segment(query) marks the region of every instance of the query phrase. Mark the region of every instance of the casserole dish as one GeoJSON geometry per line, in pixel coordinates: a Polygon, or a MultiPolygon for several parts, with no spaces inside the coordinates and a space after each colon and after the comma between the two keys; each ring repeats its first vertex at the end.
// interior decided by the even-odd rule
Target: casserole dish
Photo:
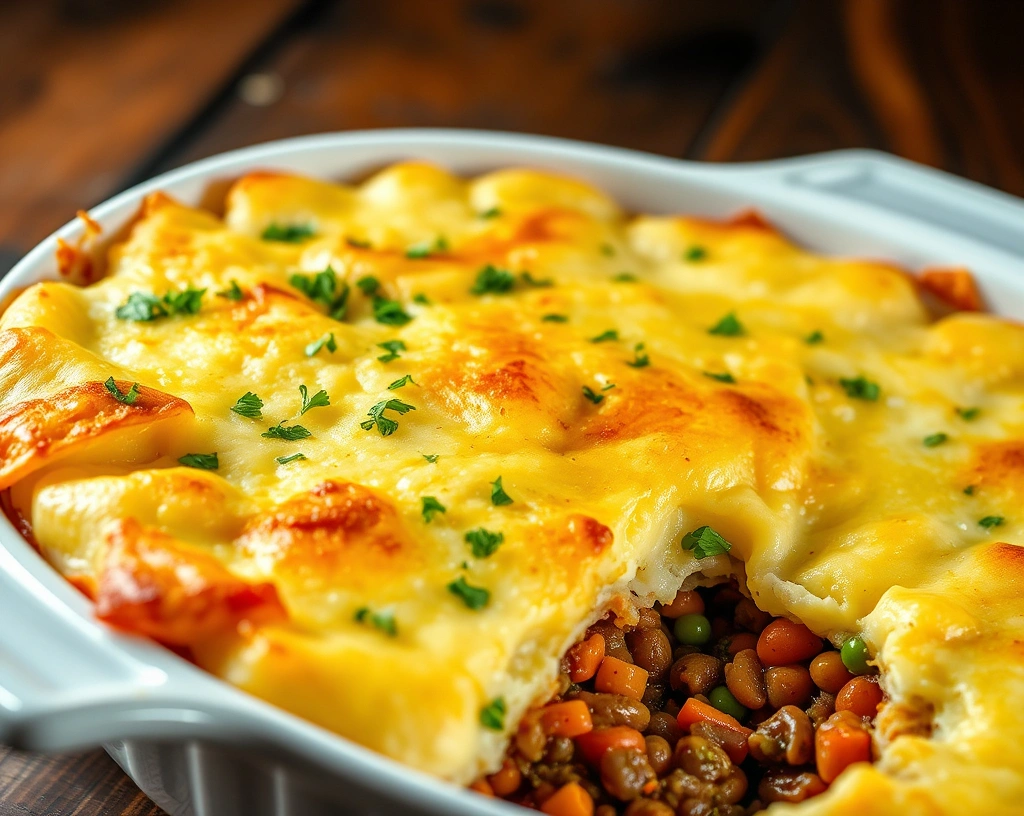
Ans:
{"type": "MultiPolygon", "coordinates": [[[[62,582],[8,526],[4,527],[0,600],[7,619],[24,622],[14,631],[4,633],[1,681],[2,737],[17,744],[48,749],[103,743],[148,794],[170,813],[243,813],[334,812],[340,803],[362,813],[399,808],[422,813],[502,812],[503,804],[482,802],[371,754],[225,686],[160,648],[107,630],[92,622],[89,605],[62,582]]],[[[818,251],[885,257],[911,267],[953,261],[971,265],[988,300],[1007,314],[1019,314],[1024,304],[1012,277],[1021,270],[1020,205],[1007,198],[872,154],[854,153],[744,167],[706,168],[619,151],[527,137],[411,131],[314,137],[248,150],[207,161],[154,180],[95,209],[92,214],[108,234],[116,233],[136,212],[144,195],[158,189],[189,203],[198,203],[211,186],[256,169],[278,169],[328,178],[353,177],[403,158],[420,157],[467,175],[503,165],[534,165],[583,178],[610,192],[629,209],[721,216],[753,204],[800,242],[818,251]]],[[[71,243],[80,236],[80,226],[70,225],[32,252],[12,273],[0,294],[56,274],[52,260],[58,236],[71,243]]]]}

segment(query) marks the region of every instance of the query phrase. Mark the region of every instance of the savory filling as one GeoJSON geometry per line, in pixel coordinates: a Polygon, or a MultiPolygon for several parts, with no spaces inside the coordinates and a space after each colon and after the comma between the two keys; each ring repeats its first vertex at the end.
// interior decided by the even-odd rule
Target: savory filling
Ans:
{"type": "Polygon", "coordinates": [[[861,637],[851,637],[838,650],[802,625],[764,613],[732,583],[680,593],[670,605],[641,611],[636,625],[618,625],[610,616],[592,626],[564,657],[558,696],[524,716],[499,772],[475,782],[472,789],[557,816],[712,816],[738,816],[759,812],[775,801],[798,802],[821,793],[851,763],[871,760],[874,717],[885,698],[861,637]]]}

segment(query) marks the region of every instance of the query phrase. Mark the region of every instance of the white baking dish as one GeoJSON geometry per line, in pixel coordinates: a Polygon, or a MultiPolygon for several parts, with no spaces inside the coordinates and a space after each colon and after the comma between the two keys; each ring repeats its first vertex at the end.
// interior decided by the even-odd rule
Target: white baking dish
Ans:
{"type": "MultiPolygon", "coordinates": [[[[392,762],[236,690],[149,641],[115,632],[93,620],[89,602],[52,570],[5,519],[0,519],[0,741],[24,748],[59,750],[102,744],[140,787],[172,816],[315,816],[328,813],[505,814],[523,811],[446,784],[392,762]]],[[[211,186],[255,169],[285,169],[330,179],[354,178],[397,160],[420,157],[466,175],[510,165],[531,165],[581,177],[612,193],[627,209],[649,212],[685,212],[719,217],[753,205],[794,238],[821,252],[886,258],[914,269],[929,265],[965,265],[975,272],[988,302],[1000,313],[1024,317],[1024,201],[872,151],[847,151],[782,161],[732,166],[696,164],[612,148],[539,137],[450,130],[394,130],[316,136],[271,143],[204,160],[139,185],[90,211],[109,236],[131,219],[146,194],[160,189],[188,203],[199,203],[211,186]]],[[[0,284],[0,304],[21,287],[56,274],[54,255],[57,237],[74,242],[83,226],[73,221],[32,250],[0,284]]]]}

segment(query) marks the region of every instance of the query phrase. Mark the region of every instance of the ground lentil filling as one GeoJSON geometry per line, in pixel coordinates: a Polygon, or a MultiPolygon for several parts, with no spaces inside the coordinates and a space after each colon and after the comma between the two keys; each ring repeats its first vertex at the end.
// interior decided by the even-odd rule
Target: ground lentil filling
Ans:
{"type": "Polygon", "coordinates": [[[799,624],[764,613],[732,583],[680,593],[671,604],[641,611],[637,625],[617,625],[611,616],[593,625],[563,659],[559,694],[545,705],[531,710],[521,721],[500,771],[471,785],[475,790],[543,811],[551,816],[739,816],[759,812],[775,801],[798,802],[821,793],[852,762],[870,761],[874,718],[884,698],[862,640],[854,636],[838,650],[799,624]]]}

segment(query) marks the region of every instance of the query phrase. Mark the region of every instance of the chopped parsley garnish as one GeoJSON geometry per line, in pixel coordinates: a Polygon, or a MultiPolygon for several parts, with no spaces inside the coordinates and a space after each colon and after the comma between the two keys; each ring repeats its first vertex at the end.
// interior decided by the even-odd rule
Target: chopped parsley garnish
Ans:
{"type": "Polygon", "coordinates": [[[392,410],[401,415],[416,409],[414,407],[397,399],[391,399],[376,403],[366,414],[371,418],[360,423],[360,427],[365,430],[372,430],[375,426],[383,437],[389,436],[397,430],[398,422],[384,416],[385,411],[392,410]]]}
{"type": "Polygon", "coordinates": [[[583,395],[590,401],[595,404],[598,404],[604,400],[604,395],[600,394],[596,392],[588,386],[584,385],[582,388],[583,395]]]}
{"type": "Polygon", "coordinates": [[[480,711],[480,721],[483,726],[491,730],[500,731],[504,730],[504,718],[507,711],[506,704],[502,697],[498,697],[493,700],[480,711]]]}
{"type": "Polygon", "coordinates": [[[498,217],[501,215],[501,210],[497,207],[492,207],[487,210],[480,213],[479,217],[483,219],[490,219],[498,217]]]}
{"type": "Polygon", "coordinates": [[[261,434],[262,437],[280,439],[288,441],[294,441],[311,437],[312,435],[308,429],[300,425],[284,426],[283,421],[269,428],[261,434]]]}
{"type": "Polygon", "coordinates": [[[590,342],[595,343],[599,343],[609,341],[619,341],[619,336],[618,331],[614,329],[610,329],[605,331],[597,336],[590,338],[590,342]]]}
{"type": "Polygon", "coordinates": [[[638,279],[636,275],[628,272],[621,272],[613,277],[612,280],[614,282],[636,282],[638,279]]]}
{"type": "Polygon", "coordinates": [[[315,342],[308,344],[305,348],[305,353],[307,357],[315,356],[322,348],[327,348],[328,352],[333,353],[337,350],[337,344],[333,333],[328,333],[315,342]]]}
{"type": "Polygon", "coordinates": [[[421,511],[425,523],[431,523],[434,514],[439,513],[446,513],[447,508],[439,502],[437,498],[432,496],[423,496],[421,499],[422,507],[421,511]]]}
{"type": "Polygon", "coordinates": [[[179,314],[195,315],[200,310],[202,298],[207,289],[194,289],[190,287],[181,291],[165,293],[161,299],[151,294],[137,291],[130,294],[126,302],[115,310],[115,314],[118,319],[140,322],[148,322],[161,318],[179,314]]]}
{"type": "Polygon", "coordinates": [[[489,531],[482,527],[465,533],[464,540],[470,545],[472,553],[475,558],[486,558],[493,554],[503,542],[504,538],[503,533],[489,531]]]}
{"type": "Polygon", "coordinates": [[[495,481],[491,483],[491,501],[494,506],[502,506],[510,504],[514,501],[504,490],[502,484],[502,478],[500,475],[495,481]]]}
{"type": "Polygon", "coordinates": [[[963,493],[969,496],[973,496],[976,490],[976,486],[972,484],[973,485],[969,485],[963,489],[963,493]]]}
{"type": "Polygon", "coordinates": [[[824,340],[824,334],[819,330],[815,330],[809,334],[804,338],[804,342],[809,345],[814,345],[822,343],[824,340]]]}
{"type": "Polygon", "coordinates": [[[238,399],[235,404],[230,410],[242,416],[249,418],[261,419],[264,402],[255,394],[251,392],[248,392],[238,399]]]}
{"type": "Polygon", "coordinates": [[[366,297],[374,297],[380,288],[380,283],[378,279],[370,274],[359,278],[356,282],[356,285],[366,297]]]}
{"type": "Polygon", "coordinates": [[[459,576],[457,579],[447,585],[447,589],[453,594],[460,598],[469,609],[478,610],[486,607],[490,599],[490,593],[487,589],[470,585],[463,576],[459,576]]]}
{"type": "Polygon", "coordinates": [[[299,243],[315,236],[315,231],[310,225],[306,224],[280,225],[275,222],[266,227],[261,235],[262,240],[292,243],[299,243]]]}
{"type": "Polygon", "coordinates": [[[218,454],[215,452],[210,454],[194,453],[190,453],[181,457],[176,461],[185,466],[198,469],[215,470],[219,468],[218,454]]]}
{"type": "Polygon", "coordinates": [[[378,297],[373,300],[373,310],[374,318],[379,324],[388,325],[401,326],[410,322],[412,318],[403,308],[399,301],[378,297]]]}
{"type": "Polygon", "coordinates": [[[436,454],[424,454],[423,457],[427,462],[433,464],[437,462],[440,456],[436,454]]]}
{"type": "Polygon", "coordinates": [[[734,312],[733,311],[721,318],[717,324],[708,330],[708,334],[714,335],[731,337],[742,336],[745,332],[742,323],[739,321],[734,312]]]}
{"type": "Polygon", "coordinates": [[[127,392],[121,392],[112,376],[104,382],[105,389],[120,403],[131,406],[135,403],[139,396],[138,383],[134,382],[127,392]]]}
{"type": "Polygon", "coordinates": [[[600,247],[601,254],[607,257],[612,257],[616,254],[615,249],[613,246],[607,243],[603,243],[600,247]]]}
{"type": "Polygon", "coordinates": [[[1001,516],[986,516],[978,521],[978,524],[984,528],[989,529],[1000,526],[1004,523],[1005,518],[1001,516]]]}
{"type": "Polygon", "coordinates": [[[554,286],[555,282],[553,278],[548,278],[540,279],[534,278],[532,274],[528,271],[525,271],[520,274],[520,277],[525,284],[537,288],[545,288],[554,286]]]}
{"type": "Polygon", "coordinates": [[[515,285],[515,277],[513,273],[507,270],[488,264],[479,271],[473,285],[470,290],[471,294],[480,295],[490,293],[502,294],[511,291],[515,285]]]}
{"type": "Polygon", "coordinates": [[[302,400],[300,415],[304,414],[311,409],[318,407],[325,407],[330,405],[330,398],[326,391],[322,389],[309,398],[307,386],[301,384],[299,388],[302,400]]]}
{"type": "Polygon", "coordinates": [[[362,240],[349,236],[348,235],[345,239],[346,244],[351,247],[357,249],[371,249],[371,243],[367,240],[362,240]]]}
{"type": "Polygon", "coordinates": [[[707,377],[722,383],[735,384],[736,381],[732,374],[728,372],[718,373],[704,371],[703,374],[707,377]]]}
{"type": "Polygon", "coordinates": [[[975,419],[980,415],[981,409],[977,407],[973,407],[969,408],[957,408],[956,411],[960,418],[966,421],[971,421],[975,419]]]}
{"type": "Polygon", "coordinates": [[[376,344],[378,348],[383,349],[389,353],[377,357],[378,361],[385,362],[390,362],[402,356],[397,352],[408,350],[403,341],[399,340],[390,340],[376,344]]]}
{"type": "Polygon", "coordinates": [[[627,361],[627,365],[636,368],[640,368],[647,367],[650,363],[649,358],[645,350],[645,344],[639,343],[634,346],[634,361],[627,361]]]}
{"type": "Polygon", "coordinates": [[[855,378],[842,378],[838,381],[849,397],[871,401],[877,401],[880,394],[880,388],[878,384],[868,380],[862,376],[855,378]]]}
{"type": "Polygon", "coordinates": [[[410,375],[407,374],[388,385],[388,390],[393,391],[403,387],[408,384],[416,384],[410,375]]]}
{"type": "Polygon", "coordinates": [[[569,319],[568,316],[560,314],[550,313],[542,316],[541,321],[544,322],[563,323],[567,323],[569,319]]]}
{"type": "Polygon", "coordinates": [[[216,296],[224,298],[233,301],[239,301],[243,299],[244,293],[237,281],[231,279],[229,289],[216,292],[216,296]]]}
{"type": "Polygon", "coordinates": [[[410,259],[424,259],[429,257],[436,252],[442,252],[448,250],[448,242],[443,236],[439,236],[432,242],[426,241],[410,246],[406,251],[406,257],[410,259]]]}
{"type": "Polygon", "coordinates": [[[301,460],[306,460],[307,458],[303,453],[299,452],[286,456],[276,457],[275,461],[282,465],[301,460]]]}
{"type": "Polygon", "coordinates": [[[432,305],[432,302],[425,293],[417,293],[413,295],[412,301],[418,304],[427,306],[432,305]]]}
{"type": "Polygon", "coordinates": [[[339,289],[339,282],[333,268],[329,266],[322,271],[309,275],[296,273],[290,276],[289,281],[290,285],[302,292],[309,299],[326,307],[328,314],[332,319],[339,320],[343,319],[346,314],[350,288],[347,282],[342,281],[339,289]]]}
{"type": "Polygon", "coordinates": [[[949,438],[948,434],[941,432],[927,436],[923,440],[924,446],[929,448],[936,447],[946,442],[949,438]]]}
{"type": "Polygon", "coordinates": [[[362,607],[354,613],[354,621],[361,623],[367,623],[391,637],[398,636],[397,627],[393,612],[388,611],[376,613],[372,612],[368,607],[362,607]]]}
{"type": "Polygon", "coordinates": [[[703,246],[695,245],[688,248],[682,255],[683,260],[690,262],[698,262],[705,259],[707,256],[707,251],[703,246]]]}
{"type": "Polygon", "coordinates": [[[709,526],[703,526],[683,536],[681,543],[683,549],[692,551],[695,558],[700,559],[729,552],[732,545],[718,533],[709,526]]]}

